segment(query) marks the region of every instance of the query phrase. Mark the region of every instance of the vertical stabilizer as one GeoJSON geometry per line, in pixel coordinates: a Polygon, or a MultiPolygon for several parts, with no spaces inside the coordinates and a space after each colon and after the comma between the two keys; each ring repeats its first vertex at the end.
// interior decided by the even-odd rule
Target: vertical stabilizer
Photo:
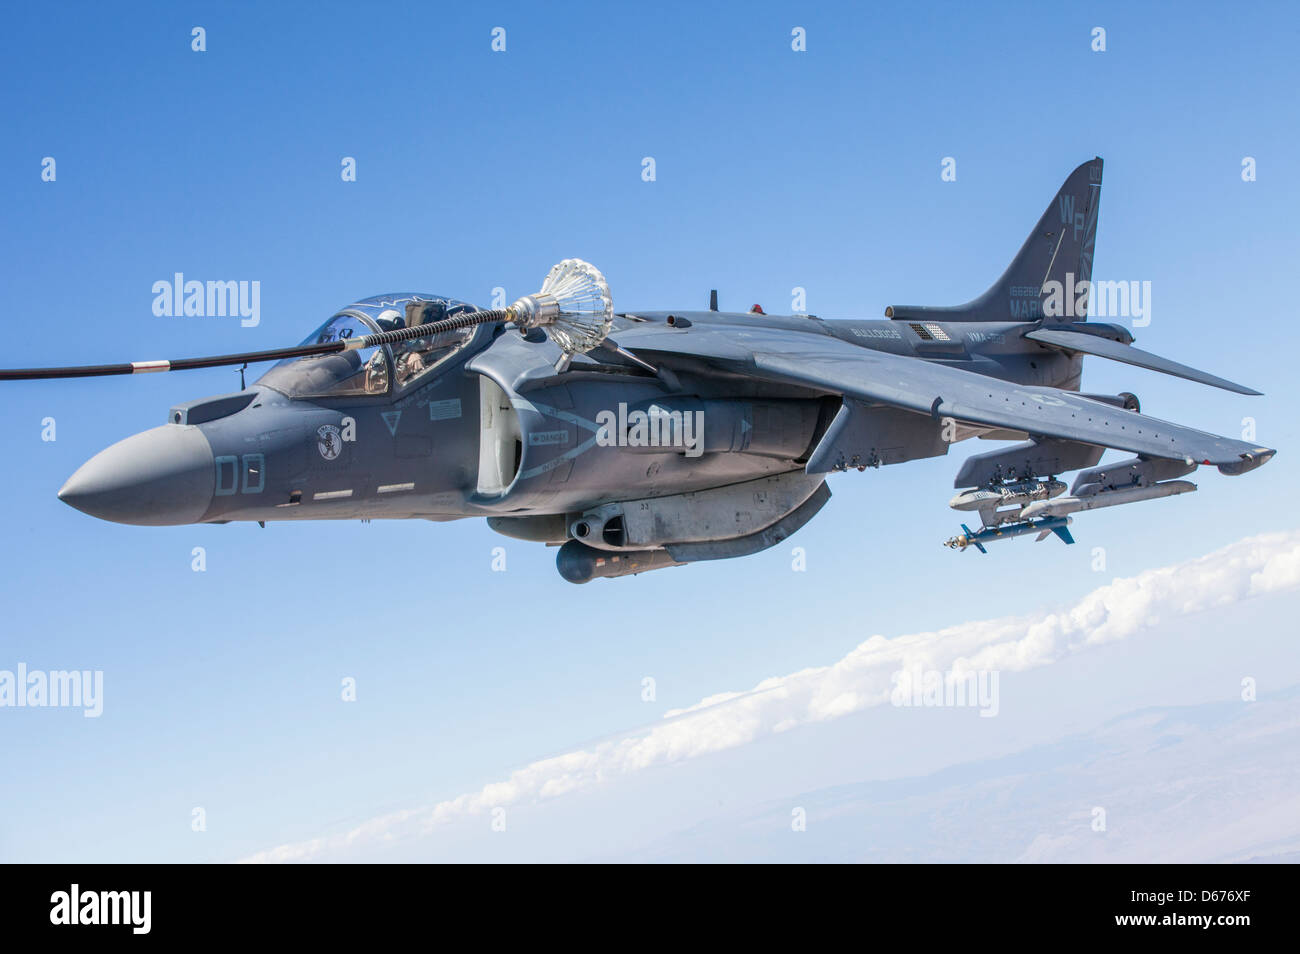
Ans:
{"type": "Polygon", "coordinates": [[[1044,302],[1054,290],[1056,303],[1066,303],[1053,320],[1087,320],[1087,285],[1091,280],[1102,179],[1103,159],[1095,158],[1077,167],[1068,177],[1002,276],[981,296],[963,305],[949,307],[889,306],[885,316],[897,319],[931,319],[941,321],[1034,321],[1045,317],[1044,302]]]}

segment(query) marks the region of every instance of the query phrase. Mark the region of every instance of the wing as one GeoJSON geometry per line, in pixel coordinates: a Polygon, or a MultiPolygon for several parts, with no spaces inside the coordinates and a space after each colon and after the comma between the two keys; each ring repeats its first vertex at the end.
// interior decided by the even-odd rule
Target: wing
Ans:
{"type": "Polygon", "coordinates": [[[871,403],[883,404],[941,418],[1113,448],[1152,457],[1216,465],[1225,473],[1240,473],[1266,462],[1276,451],[1089,400],[1071,391],[1012,383],[959,368],[855,346],[828,335],[768,328],[717,330],[696,325],[682,331],[664,331],[659,328],[631,329],[621,335],[621,343],[637,352],[687,355],[775,382],[797,384],[871,403]]]}

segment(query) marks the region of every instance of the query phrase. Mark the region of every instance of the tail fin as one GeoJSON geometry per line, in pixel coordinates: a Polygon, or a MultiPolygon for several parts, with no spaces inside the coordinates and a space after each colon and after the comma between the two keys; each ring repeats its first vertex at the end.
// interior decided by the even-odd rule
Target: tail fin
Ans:
{"type": "Polygon", "coordinates": [[[1084,280],[1090,284],[1102,181],[1102,158],[1095,158],[1077,167],[1068,177],[1008,268],[984,294],[964,305],[947,307],[891,306],[886,309],[886,317],[903,320],[928,319],[942,321],[1034,321],[1044,317],[1043,304],[1049,293],[1048,282],[1057,282],[1056,294],[1070,305],[1057,320],[1087,320],[1087,293],[1075,290],[1084,280]]]}

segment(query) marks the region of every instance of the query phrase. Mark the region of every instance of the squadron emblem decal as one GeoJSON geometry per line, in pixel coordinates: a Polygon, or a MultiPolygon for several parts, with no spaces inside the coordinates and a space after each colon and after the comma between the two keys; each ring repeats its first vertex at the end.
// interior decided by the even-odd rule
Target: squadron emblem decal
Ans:
{"type": "Polygon", "coordinates": [[[341,453],[343,444],[341,432],[337,426],[328,424],[319,428],[317,432],[318,439],[317,446],[320,454],[326,461],[331,461],[337,458],[341,453]]]}

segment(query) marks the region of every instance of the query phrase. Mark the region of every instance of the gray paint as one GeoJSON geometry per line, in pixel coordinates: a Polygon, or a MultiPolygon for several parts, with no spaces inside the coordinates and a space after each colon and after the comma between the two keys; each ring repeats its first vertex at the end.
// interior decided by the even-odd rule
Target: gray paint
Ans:
{"type": "MultiPolygon", "coordinates": [[[[700,560],[744,555],[777,544],[813,516],[828,500],[825,474],[945,455],[952,442],[978,436],[1022,440],[1018,447],[977,456],[960,469],[957,485],[990,486],[1093,466],[1106,446],[1133,451],[1136,472],[1184,473],[1203,461],[1228,474],[1243,473],[1272,458],[1273,450],[1140,415],[1130,395],[1093,399],[1077,393],[1085,352],[1250,393],[1243,387],[1130,348],[1131,334],[1115,325],[1045,323],[1022,287],[1068,271],[1089,278],[1100,189],[1100,159],[1076,168],[1003,277],[984,295],[960,309],[893,308],[891,319],[840,321],[708,311],[643,311],[617,316],[610,341],[660,370],[654,375],[607,347],[576,357],[563,373],[555,369],[561,352],[547,337],[498,325],[481,325],[431,369],[403,384],[388,350],[365,369],[364,380],[387,382],[384,394],[293,396],[293,381],[327,382],[362,371],[361,358],[301,358],[331,365],[279,365],[246,391],[175,406],[166,425],[122,441],[88,461],[59,493],[68,503],[102,519],[145,525],[310,519],[455,519],[486,516],[492,529],[522,539],[561,543],[560,571],[576,582],[700,560]],[[620,425],[610,447],[598,421],[619,410],[702,416],[705,435],[696,455],[677,447],[626,446],[635,429],[620,425]],[[581,521],[601,522],[597,536],[578,541],[572,529],[581,521]]],[[[366,299],[339,312],[378,329],[406,309],[464,310],[469,305],[435,296],[402,294],[366,299]]]]}

